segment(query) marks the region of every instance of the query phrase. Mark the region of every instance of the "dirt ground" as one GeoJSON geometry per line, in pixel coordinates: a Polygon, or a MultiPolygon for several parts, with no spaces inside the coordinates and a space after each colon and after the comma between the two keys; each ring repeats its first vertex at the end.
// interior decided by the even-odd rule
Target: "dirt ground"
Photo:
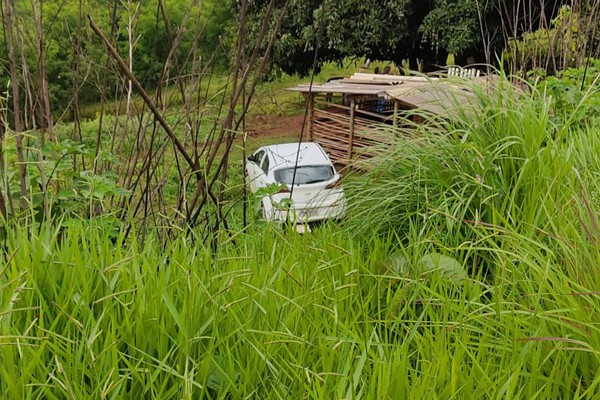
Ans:
{"type": "Polygon", "coordinates": [[[259,141],[265,140],[269,141],[277,139],[282,139],[297,140],[300,136],[304,119],[303,115],[284,116],[268,115],[256,115],[248,118],[246,128],[249,138],[259,141]]]}

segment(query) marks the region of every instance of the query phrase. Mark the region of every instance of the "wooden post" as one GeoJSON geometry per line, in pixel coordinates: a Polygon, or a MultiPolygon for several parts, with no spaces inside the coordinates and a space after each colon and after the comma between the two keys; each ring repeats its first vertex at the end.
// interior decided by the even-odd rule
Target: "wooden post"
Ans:
{"type": "Polygon", "coordinates": [[[353,151],[354,134],[355,116],[355,102],[354,98],[351,102],[350,109],[350,118],[349,135],[348,152],[347,156],[349,161],[353,160],[352,159],[353,151]]]}
{"type": "Polygon", "coordinates": [[[313,129],[314,107],[314,94],[309,92],[307,102],[308,100],[308,105],[307,126],[307,140],[312,142],[313,138],[313,129]]]}
{"type": "Polygon", "coordinates": [[[393,119],[393,127],[396,128],[397,128],[398,124],[398,112],[399,108],[398,101],[396,100],[394,100],[394,104],[393,119]]]}

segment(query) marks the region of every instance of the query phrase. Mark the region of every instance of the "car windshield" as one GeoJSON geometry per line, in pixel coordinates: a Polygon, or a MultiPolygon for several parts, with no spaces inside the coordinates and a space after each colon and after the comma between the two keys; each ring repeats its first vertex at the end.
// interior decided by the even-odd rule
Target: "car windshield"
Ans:
{"type": "Polygon", "coordinates": [[[296,176],[294,181],[294,167],[275,170],[274,173],[275,180],[279,183],[284,184],[291,185],[292,181],[296,184],[309,184],[327,181],[332,179],[334,175],[334,171],[332,167],[327,165],[321,166],[300,166],[296,168],[296,176]]]}

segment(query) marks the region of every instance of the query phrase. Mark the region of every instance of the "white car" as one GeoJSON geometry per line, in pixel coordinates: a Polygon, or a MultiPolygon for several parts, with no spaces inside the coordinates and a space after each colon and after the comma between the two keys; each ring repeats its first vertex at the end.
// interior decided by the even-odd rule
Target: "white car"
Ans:
{"type": "Polygon", "coordinates": [[[345,212],[346,202],[343,190],[341,186],[341,177],[336,171],[326,152],[317,143],[309,142],[271,145],[259,148],[253,155],[249,156],[246,166],[246,177],[250,190],[254,193],[261,191],[264,195],[262,199],[262,213],[265,220],[300,223],[304,223],[328,219],[342,218],[345,212]]]}

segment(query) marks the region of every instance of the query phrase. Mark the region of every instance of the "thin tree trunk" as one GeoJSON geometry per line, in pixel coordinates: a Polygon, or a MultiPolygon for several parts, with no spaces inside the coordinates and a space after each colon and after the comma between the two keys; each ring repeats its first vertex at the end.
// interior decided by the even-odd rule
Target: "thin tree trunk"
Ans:
{"type": "MultiPolygon", "coordinates": [[[[102,81],[100,85],[101,99],[101,107],[99,119],[94,158],[93,169],[94,173],[98,172],[97,160],[101,149],[103,122],[107,97],[106,99],[107,83],[107,71],[110,66],[111,60],[111,55],[107,53],[107,57],[102,81]]],[[[118,0],[113,0],[113,7],[111,13],[111,24],[110,43],[113,43],[117,32],[117,25],[116,21],[117,17],[117,10],[118,0]]],[[[88,14],[88,18],[92,19],[88,14]]]]}
{"type": "MultiPolygon", "coordinates": [[[[80,63],[82,55],[81,42],[83,18],[83,9],[82,0],[79,0],[78,7],[78,11],[77,30],[74,36],[73,41],[72,78],[72,100],[71,109],[73,124],[73,129],[71,138],[74,142],[78,141],[82,141],[82,136],[80,119],[79,94],[82,83],[80,71],[80,63]]],[[[73,155],[73,166],[77,171],[77,155],[73,155]]],[[[82,164],[84,164],[83,154],[82,156],[82,164]]]]}
{"type": "MultiPolygon", "coordinates": [[[[3,184],[6,183],[5,174],[4,162],[3,143],[6,131],[6,122],[2,114],[0,112],[0,178],[3,184]]],[[[4,217],[4,221],[8,220],[7,208],[6,204],[7,202],[2,192],[2,188],[0,185],[0,211],[4,217]]],[[[14,211],[10,197],[10,185],[6,184],[8,201],[12,212],[14,215],[14,211]]]]}
{"type": "Polygon", "coordinates": [[[19,172],[21,203],[22,210],[28,209],[28,203],[26,197],[26,175],[27,173],[23,149],[23,140],[20,101],[19,80],[16,61],[15,50],[15,43],[13,33],[13,24],[12,20],[13,8],[12,0],[6,0],[5,5],[5,28],[7,39],[8,54],[9,60],[13,102],[13,110],[14,124],[16,133],[17,156],[19,172]]]}
{"type": "Polygon", "coordinates": [[[44,52],[45,48],[44,44],[43,27],[43,0],[38,0],[39,4],[39,18],[36,14],[35,2],[32,2],[32,10],[35,23],[35,29],[37,44],[37,50],[39,55],[38,62],[38,69],[40,84],[40,90],[39,94],[41,102],[41,121],[40,125],[41,135],[41,144],[44,145],[46,140],[46,135],[50,140],[54,140],[53,127],[53,120],[50,106],[48,82],[46,73],[45,58],[44,52]]]}
{"type": "MultiPolygon", "coordinates": [[[[24,52],[21,52],[21,60],[25,102],[25,110],[27,110],[27,106],[29,106],[29,118],[27,118],[27,113],[25,113],[25,121],[30,120],[29,131],[38,132],[38,125],[36,119],[36,109],[40,106],[40,102],[35,100],[40,96],[35,97],[32,88],[31,81],[32,81],[27,62],[24,52]]],[[[37,149],[33,151],[36,153],[37,161],[36,165],[40,174],[40,187],[42,194],[42,217],[46,215],[49,210],[47,200],[47,185],[42,152],[41,149],[42,148],[41,143],[36,141],[37,149]]],[[[23,48],[22,38],[19,33],[18,38],[18,43],[20,48],[23,48]]],[[[41,135],[36,139],[41,139],[42,135],[41,135]]],[[[43,115],[39,117],[43,120],[43,115]]]]}

